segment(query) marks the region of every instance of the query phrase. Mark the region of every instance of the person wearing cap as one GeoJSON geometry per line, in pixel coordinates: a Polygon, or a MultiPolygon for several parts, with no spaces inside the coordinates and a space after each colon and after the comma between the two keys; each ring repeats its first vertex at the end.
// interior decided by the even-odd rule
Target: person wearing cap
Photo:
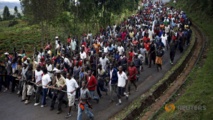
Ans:
{"type": "Polygon", "coordinates": [[[31,96],[33,93],[33,83],[32,83],[34,78],[33,77],[33,68],[32,67],[34,66],[30,65],[29,64],[28,69],[26,72],[26,84],[23,85],[23,90],[22,95],[26,95],[25,105],[26,104],[28,104],[31,96]]]}
{"type": "Polygon", "coordinates": [[[65,103],[66,105],[66,101],[63,99],[65,95],[66,94],[62,91],[60,90],[65,90],[66,85],[66,81],[64,77],[61,75],[61,71],[56,71],[55,75],[56,73],[56,75],[53,80],[53,85],[51,86],[58,88],[54,90],[54,87],[53,90],[53,94],[51,102],[50,110],[53,110],[54,108],[54,106],[57,98],[58,104],[57,110],[58,108],[57,114],[60,114],[62,112],[62,108],[61,107],[62,103],[65,103]]]}

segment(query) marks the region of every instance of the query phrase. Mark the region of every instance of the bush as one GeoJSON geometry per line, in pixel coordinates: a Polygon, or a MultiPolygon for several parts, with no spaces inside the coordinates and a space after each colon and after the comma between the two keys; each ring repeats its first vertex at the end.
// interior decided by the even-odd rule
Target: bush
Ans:
{"type": "Polygon", "coordinates": [[[17,24],[18,24],[18,21],[14,20],[13,20],[9,22],[8,27],[12,27],[17,24]]]}

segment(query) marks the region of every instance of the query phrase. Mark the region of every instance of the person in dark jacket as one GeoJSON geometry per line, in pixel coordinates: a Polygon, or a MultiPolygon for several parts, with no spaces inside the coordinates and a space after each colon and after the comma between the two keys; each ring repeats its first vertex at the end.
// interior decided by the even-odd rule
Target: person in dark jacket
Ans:
{"type": "Polygon", "coordinates": [[[110,87],[110,98],[112,103],[114,101],[113,97],[113,93],[116,93],[117,95],[117,86],[118,78],[117,74],[118,70],[117,71],[116,65],[112,65],[111,63],[110,68],[110,83],[109,81],[110,87]]]}

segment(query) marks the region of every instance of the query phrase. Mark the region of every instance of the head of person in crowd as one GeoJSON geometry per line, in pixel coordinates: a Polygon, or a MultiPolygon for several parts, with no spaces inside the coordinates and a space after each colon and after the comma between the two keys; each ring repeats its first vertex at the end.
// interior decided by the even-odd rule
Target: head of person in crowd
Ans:
{"type": "Polygon", "coordinates": [[[87,82],[86,81],[82,81],[81,85],[82,83],[82,89],[86,89],[86,86],[87,82]]]}
{"type": "Polygon", "coordinates": [[[92,75],[92,71],[90,70],[88,70],[88,76],[90,77],[92,75]]]}
{"type": "Polygon", "coordinates": [[[121,72],[122,74],[123,69],[122,65],[121,67],[120,65],[118,69],[120,74],[121,72]]]}
{"type": "Polygon", "coordinates": [[[66,74],[66,78],[70,80],[72,76],[72,74],[68,73],[66,74]]]}
{"type": "Polygon", "coordinates": [[[56,72],[56,76],[58,79],[61,78],[61,71],[59,70],[57,71],[56,72]]]}
{"type": "Polygon", "coordinates": [[[41,66],[39,64],[36,68],[37,71],[40,71],[41,70],[41,66]]]}

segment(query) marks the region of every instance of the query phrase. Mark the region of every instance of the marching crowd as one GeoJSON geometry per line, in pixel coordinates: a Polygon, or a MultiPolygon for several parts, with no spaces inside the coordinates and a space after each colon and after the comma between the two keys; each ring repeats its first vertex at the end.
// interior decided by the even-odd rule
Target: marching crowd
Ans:
{"type": "Polygon", "coordinates": [[[172,7],[167,7],[158,2],[153,2],[150,0],[143,0],[143,9],[139,10],[136,14],[129,17],[119,24],[110,25],[105,28],[101,28],[98,34],[94,35],[90,32],[78,39],[69,35],[65,43],[59,36],[55,36],[55,45],[52,45],[50,41],[45,47],[39,50],[35,50],[33,59],[28,57],[24,49],[19,55],[15,47],[12,53],[5,52],[4,55],[5,56],[4,63],[0,70],[0,90],[5,92],[9,90],[14,93],[16,91],[26,105],[30,102],[34,102],[34,106],[42,105],[40,107],[46,107],[46,98],[51,99],[50,110],[54,110],[56,102],[57,104],[58,115],[62,110],[62,104],[65,104],[68,108],[68,113],[66,117],[70,117],[72,108],[77,106],[78,110],[77,120],[82,120],[82,112],[84,111],[90,119],[94,119],[94,114],[88,109],[93,107],[89,102],[94,99],[98,104],[100,99],[103,95],[103,93],[108,94],[111,102],[116,101],[117,105],[122,104],[122,97],[126,97],[126,99],[135,91],[140,90],[137,86],[137,81],[139,80],[140,73],[147,74],[142,70],[149,69],[144,67],[146,65],[149,67],[156,66],[156,71],[162,70],[163,58],[165,51],[169,51],[170,63],[173,64],[176,51],[183,52],[186,47],[190,44],[190,39],[192,32],[190,28],[191,22],[183,11],[173,9],[172,7]],[[4,86],[5,90],[2,90],[2,86],[4,86]],[[130,89],[133,85],[134,90],[130,89]],[[117,95],[117,99],[113,97],[117,95]],[[32,101],[34,97],[36,101],[32,101]]]}

